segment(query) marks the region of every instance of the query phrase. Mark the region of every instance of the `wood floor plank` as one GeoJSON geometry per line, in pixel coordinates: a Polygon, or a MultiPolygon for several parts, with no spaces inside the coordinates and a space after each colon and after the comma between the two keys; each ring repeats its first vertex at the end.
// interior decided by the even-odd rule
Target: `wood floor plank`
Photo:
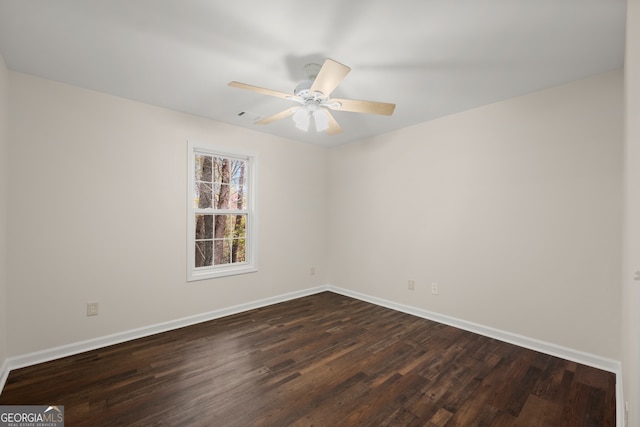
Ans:
{"type": "Polygon", "coordinates": [[[325,292],[21,369],[11,372],[0,398],[0,404],[63,404],[68,426],[138,426],[163,425],[244,427],[249,426],[427,426],[431,427],[510,426],[615,426],[615,375],[606,372],[330,292],[325,292]]]}
{"type": "Polygon", "coordinates": [[[525,404],[517,420],[514,424],[514,427],[547,427],[560,425],[561,407],[555,403],[541,398],[534,395],[530,395],[525,404]]]}

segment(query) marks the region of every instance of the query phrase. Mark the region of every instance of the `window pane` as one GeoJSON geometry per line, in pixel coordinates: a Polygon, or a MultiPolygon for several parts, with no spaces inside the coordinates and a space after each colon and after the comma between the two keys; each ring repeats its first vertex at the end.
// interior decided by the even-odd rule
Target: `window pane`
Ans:
{"type": "Polygon", "coordinates": [[[194,198],[194,202],[193,206],[198,209],[200,197],[200,189],[198,184],[199,183],[194,181],[193,184],[194,198]]]}
{"type": "Polygon", "coordinates": [[[217,209],[228,209],[230,196],[229,191],[229,184],[215,184],[215,206],[213,206],[217,209]]]}
{"type": "Polygon", "coordinates": [[[232,223],[233,229],[232,234],[234,238],[246,237],[246,225],[247,215],[234,215],[232,223]]]}
{"type": "Polygon", "coordinates": [[[231,240],[227,239],[222,240],[215,240],[214,243],[215,258],[214,263],[215,265],[228,264],[231,262],[230,256],[231,254],[231,240]]]}
{"type": "Polygon", "coordinates": [[[232,160],[232,168],[230,180],[230,209],[236,209],[241,210],[246,208],[246,161],[242,160],[232,160]]]}
{"type": "Polygon", "coordinates": [[[215,215],[214,226],[215,230],[214,235],[214,265],[226,264],[246,261],[246,251],[245,247],[246,241],[246,227],[247,215],[215,215]]]}
{"type": "Polygon", "coordinates": [[[247,210],[246,164],[246,160],[234,160],[222,157],[211,157],[204,159],[207,156],[198,156],[203,159],[200,163],[202,164],[204,160],[211,163],[212,172],[211,177],[213,184],[205,180],[198,182],[194,192],[195,196],[194,207],[199,208],[230,209],[235,210],[247,210]]]}
{"type": "Polygon", "coordinates": [[[220,157],[213,157],[213,182],[219,183],[220,182],[225,182],[225,177],[228,183],[228,172],[229,174],[228,165],[228,160],[220,157]]]}
{"type": "Polygon", "coordinates": [[[217,239],[226,239],[230,238],[233,230],[231,220],[231,215],[215,215],[215,232],[214,237],[217,239]]]}
{"type": "Polygon", "coordinates": [[[206,215],[197,214],[195,217],[195,240],[209,239],[213,239],[214,236],[213,215],[206,215]]]}
{"type": "Polygon", "coordinates": [[[230,202],[229,209],[243,210],[247,208],[246,201],[246,196],[244,187],[232,184],[230,190],[230,202]]]}
{"type": "Polygon", "coordinates": [[[209,266],[213,265],[213,241],[199,241],[195,243],[195,267],[202,267],[209,266]]]}
{"type": "Polygon", "coordinates": [[[246,185],[246,161],[242,160],[232,160],[231,165],[231,170],[230,183],[237,185],[246,185]]]}
{"type": "Polygon", "coordinates": [[[232,262],[246,262],[246,239],[242,238],[242,239],[233,239],[232,256],[232,262]]]}
{"type": "Polygon", "coordinates": [[[210,207],[219,208],[220,208],[220,202],[219,204],[221,189],[221,184],[215,183],[217,184],[213,184],[213,190],[212,188],[213,194],[213,205],[210,207]]]}
{"type": "Polygon", "coordinates": [[[212,172],[213,158],[210,156],[195,154],[195,181],[201,181],[212,182],[212,172]]]}
{"type": "Polygon", "coordinates": [[[205,182],[196,182],[194,188],[194,207],[204,209],[213,207],[212,192],[212,184],[205,182]]]}
{"type": "Polygon", "coordinates": [[[237,186],[232,184],[231,186],[230,184],[229,195],[229,209],[237,209],[238,202],[237,197],[238,199],[238,190],[237,186]]]}

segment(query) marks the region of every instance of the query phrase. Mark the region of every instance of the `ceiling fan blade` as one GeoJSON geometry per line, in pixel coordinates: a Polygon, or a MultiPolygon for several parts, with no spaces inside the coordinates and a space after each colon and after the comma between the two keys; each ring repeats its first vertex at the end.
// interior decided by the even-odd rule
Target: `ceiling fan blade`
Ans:
{"type": "Polygon", "coordinates": [[[326,105],[330,108],[337,111],[344,111],[364,113],[384,115],[390,116],[394,112],[395,104],[370,101],[332,98],[326,105]],[[335,104],[337,101],[340,105],[335,104]]]}
{"type": "Polygon", "coordinates": [[[335,135],[342,132],[341,128],[331,113],[327,110],[325,110],[325,112],[329,120],[329,126],[327,130],[325,132],[329,135],[335,135]]]}
{"type": "Polygon", "coordinates": [[[318,92],[322,93],[325,97],[329,96],[345,77],[350,72],[351,68],[347,66],[330,59],[326,59],[323,64],[310,89],[310,93],[318,92]]]}
{"type": "Polygon", "coordinates": [[[293,107],[279,113],[255,122],[257,124],[265,125],[273,122],[290,116],[294,114],[300,107],[293,107]]]}
{"type": "Polygon", "coordinates": [[[264,88],[235,81],[231,81],[233,82],[228,83],[229,86],[256,92],[271,96],[277,97],[285,99],[291,99],[295,100],[296,99],[295,95],[269,89],[264,88]]]}

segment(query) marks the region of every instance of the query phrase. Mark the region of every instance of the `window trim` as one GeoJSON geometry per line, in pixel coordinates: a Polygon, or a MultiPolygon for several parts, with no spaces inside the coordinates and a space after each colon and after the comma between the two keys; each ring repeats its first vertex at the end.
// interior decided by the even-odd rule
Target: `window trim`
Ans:
{"type": "Polygon", "coordinates": [[[255,153],[221,147],[215,145],[189,140],[187,146],[187,266],[187,282],[218,278],[254,272],[258,272],[257,253],[257,218],[256,211],[257,189],[257,157],[255,153]],[[201,267],[195,268],[195,219],[196,211],[194,202],[195,153],[240,159],[247,161],[247,202],[246,247],[246,261],[235,265],[226,264],[221,266],[201,267]]]}

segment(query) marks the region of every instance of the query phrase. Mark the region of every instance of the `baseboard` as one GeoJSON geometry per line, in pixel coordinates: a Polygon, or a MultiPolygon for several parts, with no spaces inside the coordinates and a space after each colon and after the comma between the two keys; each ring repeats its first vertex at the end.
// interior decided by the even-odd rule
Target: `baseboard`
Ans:
{"type": "Polygon", "coordinates": [[[0,380],[11,370],[33,365],[135,339],[160,333],[234,314],[306,296],[325,291],[329,291],[448,325],[530,349],[608,371],[617,374],[622,369],[619,361],[595,355],[493,328],[411,306],[406,305],[331,285],[317,287],[275,296],[208,312],[175,320],[70,344],[8,358],[2,365],[0,380]]]}
{"type": "Polygon", "coordinates": [[[616,427],[628,427],[628,422],[627,420],[628,416],[626,404],[626,400],[624,398],[624,389],[623,382],[622,367],[619,373],[616,374],[616,427]]]}
{"type": "Polygon", "coordinates": [[[465,330],[536,351],[607,371],[616,375],[616,427],[624,427],[626,414],[622,376],[622,365],[620,361],[599,356],[505,331],[500,330],[482,325],[395,302],[330,285],[326,285],[326,290],[374,304],[465,330]]]}
{"type": "Polygon", "coordinates": [[[6,358],[0,366],[0,394],[3,389],[8,377],[10,370],[8,366],[8,362],[6,358]]]}
{"type": "Polygon", "coordinates": [[[619,373],[622,364],[616,360],[610,359],[550,343],[520,335],[437,313],[349,290],[333,286],[327,286],[327,290],[374,304],[445,324],[485,336],[533,350],[614,373],[619,373]]]}
{"type": "Polygon", "coordinates": [[[141,328],[48,349],[6,359],[0,368],[0,394],[10,371],[17,369],[132,340],[247,311],[326,291],[332,292],[444,324],[533,350],[614,373],[617,380],[616,388],[617,426],[623,427],[625,413],[622,386],[621,362],[569,348],[448,316],[391,301],[331,285],[317,287],[289,293],[250,302],[141,328]]]}
{"type": "MultiPolygon", "coordinates": [[[[322,286],[275,296],[208,312],[175,320],[87,340],[8,358],[3,365],[3,375],[0,379],[5,378],[11,370],[34,365],[96,349],[172,330],[259,308],[318,293],[328,290],[326,286],[322,286]]],[[[5,383],[2,381],[0,389],[0,394],[5,383]]]]}

